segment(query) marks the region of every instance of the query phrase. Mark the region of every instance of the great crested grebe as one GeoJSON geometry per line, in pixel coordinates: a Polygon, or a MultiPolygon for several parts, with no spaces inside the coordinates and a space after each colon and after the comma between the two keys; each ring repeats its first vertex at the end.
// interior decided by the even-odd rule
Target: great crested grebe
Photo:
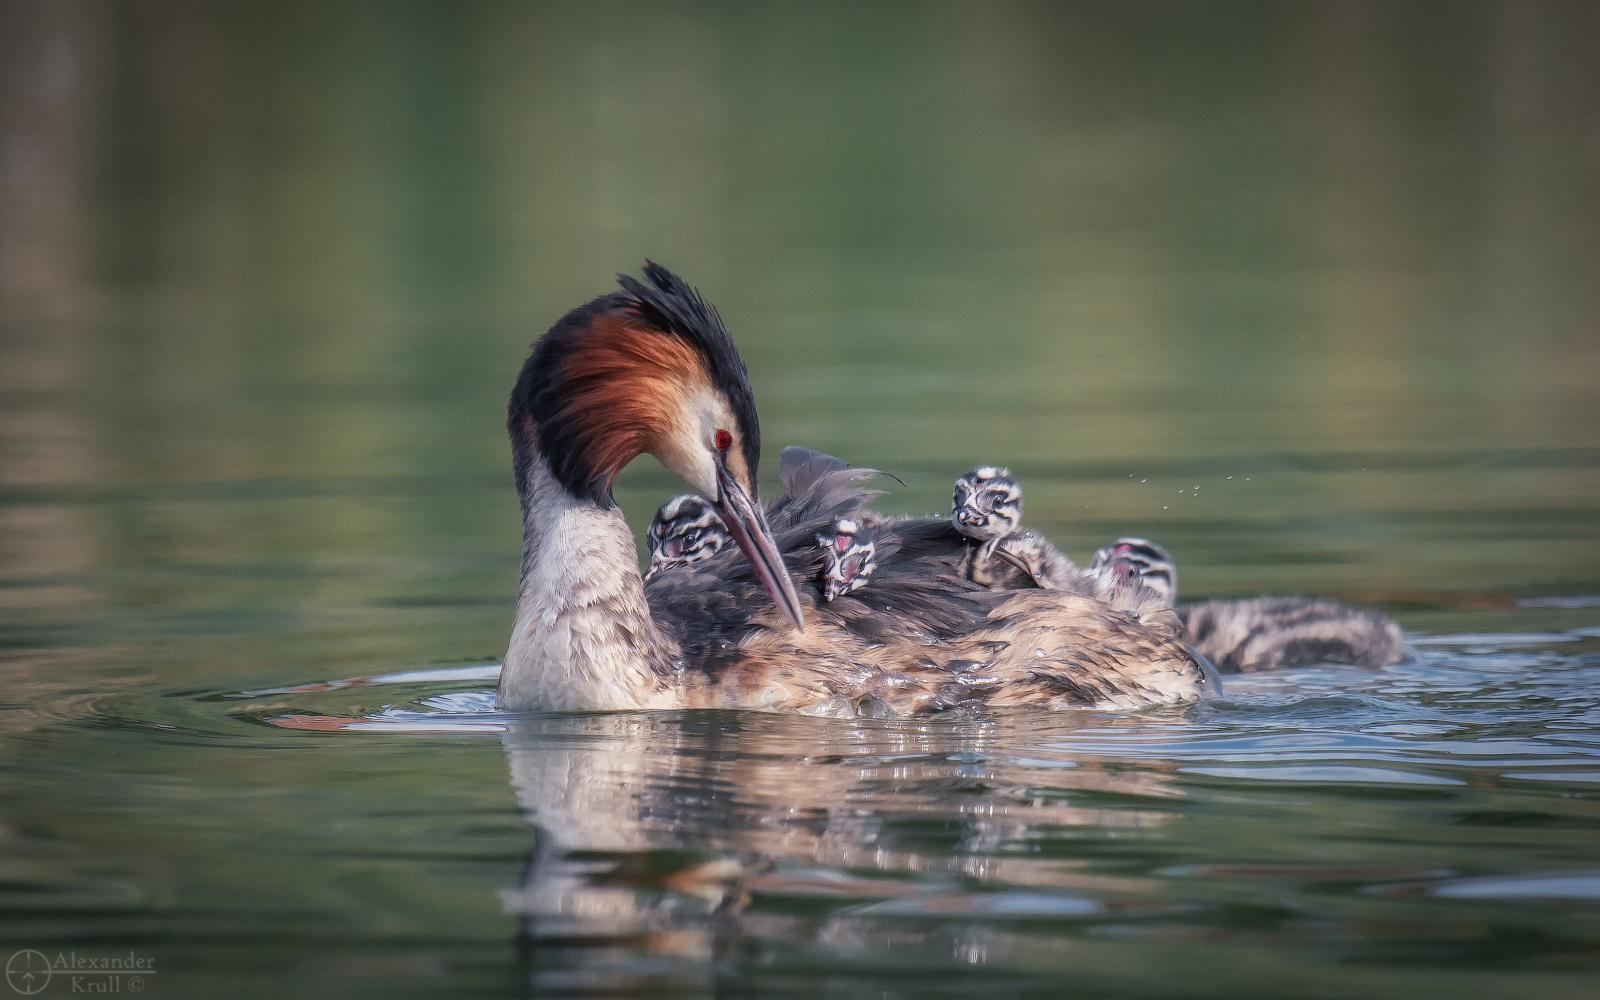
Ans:
{"type": "Polygon", "coordinates": [[[876,543],[875,534],[865,519],[854,517],[837,517],[827,529],[816,536],[823,555],[823,597],[829,602],[866,586],[876,568],[876,543]]]}
{"type": "MultiPolygon", "coordinates": [[[[1143,538],[1124,537],[1096,552],[1088,569],[1080,569],[1043,536],[1020,527],[1022,488],[1006,469],[981,465],[956,480],[951,522],[958,532],[973,540],[964,551],[961,571],[967,579],[993,590],[1033,588],[1063,590],[1103,601],[1121,609],[1161,609],[1175,606],[1176,569],[1165,549],[1143,538]]],[[[716,513],[696,495],[686,494],[668,499],[657,511],[645,535],[652,555],[644,579],[666,570],[711,557],[731,540],[716,513]]],[[[848,573],[851,591],[867,584],[871,574],[872,526],[889,519],[864,510],[849,520],[858,523],[861,562],[848,573]]],[[[784,497],[795,490],[789,463],[804,460],[827,471],[849,468],[844,461],[792,445],[783,452],[784,497]]],[[[840,544],[839,532],[817,537],[825,552],[825,571],[836,564],[827,547],[840,544]]]]}
{"type": "Polygon", "coordinates": [[[1176,567],[1169,554],[1163,547],[1143,538],[1126,536],[1094,553],[1089,566],[1083,573],[1094,582],[1097,597],[1117,607],[1141,612],[1174,608],[1176,604],[1176,567]]]}
{"type": "Polygon", "coordinates": [[[1125,537],[1096,552],[1088,570],[1081,569],[1042,535],[1021,527],[1023,496],[1021,486],[1007,469],[981,465],[957,479],[953,493],[951,522],[957,530],[971,539],[962,570],[968,579],[994,590],[1036,586],[1090,597],[1137,616],[1174,608],[1176,570],[1165,550],[1143,539],[1125,537]]]}
{"type": "Polygon", "coordinates": [[[1033,587],[1063,591],[1100,600],[1120,610],[1142,613],[1173,608],[1173,590],[1148,587],[1146,575],[1155,572],[1148,559],[1158,552],[1171,579],[1176,573],[1164,550],[1144,540],[1124,538],[1096,552],[1090,569],[1082,569],[1039,533],[1022,527],[1023,492],[1020,484],[1005,467],[978,466],[956,480],[952,498],[951,524],[970,540],[962,569],[968,579],[994,590],[1033,587]],[[1137,549],[1128,542],[1142,543],[1137,549]]]}
{"type": "MultiPolygon", "coordinates": [[[[982,568],[975,578],[990,589],[1045,588],[1091,596],[1115,608],[1141,615],[1173,609],[1185,625],[1184,637],[1222,673],[1239,673],[1327,663],[1376,667],[1402,662],[1413,654],[1396,625],[1378,613],[1322,598],[1275,596],[1177,606],[1177,570],[1168,550],[1144,537],[1124,536],[1095,552],[1087,569],[1079,569],[1046,539],[1020,526],[1021,487],[1006,469],[978,467],[958,479],[950,524],[970,540],[954,565],[936,567],[974,579],[974,564],[982,568]],[[991,538],[998,540],[992,560],[979,560],[975,550],[991,538]]],[[[653,556],[646,580],[661,571],[711,557],[730,540],[719,518],[691,494],[672,498],[660,507],[648,531],[653,556]]],[[[790,461],[828,469],[847,469],[844,461],[793,446],[784,450],[784,484],[792,492],[790,461]]],[[[876,563],[869,562],[867,571],[848,574],[851,591],[867,585],[876,563]]],[[[863,510],[853,518],[869,526],[889,519],[863,510]]],[[[837,538],[818,536],[828,564],[827,544],[837,545],[837,538]]],[[[787,495],[772,503],[784,505],[787,495]]]]}
{"type": "Polygon", "coordinates": [[[1177,570],[1174,562],[1165,548],[1142,537],[1125,536],[1094,553],[1086,573],[1097,580],[1102,591],[1135,586],[1150,590],[1152,600],[1167,608],[1175,607],[1177,594],[1177,570]]]}
{"type": "Polygon", "coordinates": [[[1212,600],[1177,607],[1177,570],[1169,553],[1161,546],[1143,538],[1129,536],[1096,552],[1087,571],[1100,585],[1099,597],[1114,606],[1141,611],[1173,607],[1185,625],[1185,638],[1222,673],[1247,673],[1327,663],[1374,667],[1401,663],[1415,655],[1397,625],[1375,610],[1353,607],[1331,599],[1299,596],[1268,596],[1239,600],[1212,600]]]}
{"type": "Polygon", "coordinates": [[[1247,673],[1324,663],[1376,667],[1402,663],[1415,655],[1397,624],[1374,610],[1350,606],[1331,599],[1296,596],[1264,596],[1245,600],[1214,600],[1178,607],[1190,641],[1224,673],[1247,673]]]}
{"type": "Polygon", "coordinates": [[[1014,589],[1034,586],[1094,597],[1094,587],[1082,579],[1076,565],[1043,537],[1020,528],[1023,500],[1022,488],[1007,469],[991,466],[978,466],[957,479],[953,489],[951,521],[956,530],[969,539],[962,568],[964,577],[989,589],[1014,589]]]}
{"type": "Polygon", "coordinates": [[[870,492],[855,485],[870,469],[824,473],[772,513],[782,530],[776,536],[757,500],[758,420],[744,365],[716,311],[670,271],[647,263],[649,286],[620,275],[622,289],[568,312],[535,346],[514,387],[507,416],[525,535],[516,619],[502,673],[499,702],[508,711],[736,707],[838,714],[896,714],[960,705],[1132,708],[1195,701],[1214,683],[1201,659],[1182,644],[1179,621],[1136,620],[1093,600],[1044,590],[991,593],[933,566],[954,549],[948,520],[887,521],[878,530],[873,584],[827,603],[809,586],[798,592],[790,574],[816,581],[822,557],[815,537],[859,509],[870,492]],[[612,497],[612,481],[623,466],[642,452],[652,454],[715,508],[737,546],[643,584],[633,539],[612,497]]]}
{"type": "Polygon", "coordinates": [[[669,499],[658,510],[647,530],[646,537],[650,553],[650,561],[643,576],[646,581],[663,571],[712,557],[732,540],[713,507],[695,494],[682,494],[669,499]]]}

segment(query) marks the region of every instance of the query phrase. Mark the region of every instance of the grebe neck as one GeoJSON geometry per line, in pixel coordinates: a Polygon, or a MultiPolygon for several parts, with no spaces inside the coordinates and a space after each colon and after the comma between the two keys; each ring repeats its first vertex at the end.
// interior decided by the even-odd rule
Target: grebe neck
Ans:
{"type": "Polygon", "coordinates": [[[645,598],[634,539],[620,511],[572,495],[553,475],[536,446],[518,467],[524,538],[520,586],[515,621],[499,684],[499,707],[517,712],[666,708],[678,649],[653,621],[645,598]]]}

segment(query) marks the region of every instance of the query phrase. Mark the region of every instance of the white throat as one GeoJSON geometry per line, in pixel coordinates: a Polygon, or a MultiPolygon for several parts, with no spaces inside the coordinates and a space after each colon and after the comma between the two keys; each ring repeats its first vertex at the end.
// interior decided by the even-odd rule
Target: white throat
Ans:
{"type": "Polygon", "coordinates": [[[667,708],[677,645],[654,624],[645,600],[634,539],[618,509],[605,510],[571,495],[553,476],[536,449],[526,471],[523,558],[515,622],[500,680],[499,707],[514,711],[565,711],[667,708]]]}

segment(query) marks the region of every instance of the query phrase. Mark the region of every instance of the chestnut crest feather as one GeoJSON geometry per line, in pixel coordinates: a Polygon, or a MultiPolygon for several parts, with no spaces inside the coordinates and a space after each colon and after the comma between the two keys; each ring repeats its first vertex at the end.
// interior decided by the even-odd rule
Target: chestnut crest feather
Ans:
{"type": "Polygon", "coordinates": [[[736,426],[739,453],[753,489],[760,452],[759,425],[746,369],[720,316],[696,291],[663,266],[647,261],[644,272],[650,286],[619,274],[620,291],[601,296],[567,313],[536,343],[519,376],[508,406],[508,431],[512,440],[514,469],[520,481],[536,448],[559,483],[575,496],[607,509],[615,507],[611,484],[623,465],[640,453],[651,450],[690,385],[703,385],[724,400],[736,426]]]}

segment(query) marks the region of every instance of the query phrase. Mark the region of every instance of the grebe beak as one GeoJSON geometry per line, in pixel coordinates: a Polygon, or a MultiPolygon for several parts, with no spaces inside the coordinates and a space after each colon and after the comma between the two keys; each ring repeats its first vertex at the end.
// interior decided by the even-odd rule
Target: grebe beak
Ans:
{"type": "Polygon", "coordinates": [[[760,507],[751,500],[718,456],[717,469],[718,500],[713,504],[732,537],[754,569],[759,580],[783,612],[800,631],[804,628],[801,603],[760,507]]]}

